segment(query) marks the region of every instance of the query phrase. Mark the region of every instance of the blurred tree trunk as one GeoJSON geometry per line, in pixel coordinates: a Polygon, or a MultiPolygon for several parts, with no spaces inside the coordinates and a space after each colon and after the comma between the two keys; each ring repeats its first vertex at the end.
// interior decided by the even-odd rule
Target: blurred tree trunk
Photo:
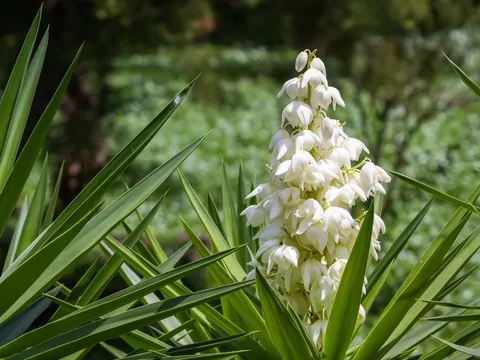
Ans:
{"type": "Polygon", "coordinates": [[[88,88],[87,83],[89,73],[80,69],[73,75],[62,109],[63,116],[61,142],[55,152],[60,165],[62,161],[65,161],[59,195],[63,207],[68,205],[93,178],[104,165],[106,161],[107,151],[106,145],[102,140],[101,121],[104,115],[104,100],[106,93],[106,87],[102,86],[93,91],[88,88]]]}
{"type": "MultiPolygon", "coordinates": [[[[105,165],[107,151],[101,135],[102,122],[105,112],[105,100],[107,96],[108,88],[104,80],[109,70],[109,57],[88,62],[80,61],[75,72],[72,77],[61,107],[61,121],[58,130],[47,144],[48,151],[54,154],[57,175],[61,165],[65,161],[59,196],[60,203],[62,208],[68,205],[98,172],[105,165]]],[[[49,46],[42,75],[24,136],[24,142],[27,139],[51,98],[80,45],[71,39],[70,19],[78,15],[75,4],[67,1],[55,0],[45,0],[43,13],[44,23],[49,23],[54,30],[49,33],[49,46]]],[[[33,4],[32,10],[40,6],[40,0],[37,4],[33,4]]],[[[84,54],[81,59],[89,58],[84,54]]]]}

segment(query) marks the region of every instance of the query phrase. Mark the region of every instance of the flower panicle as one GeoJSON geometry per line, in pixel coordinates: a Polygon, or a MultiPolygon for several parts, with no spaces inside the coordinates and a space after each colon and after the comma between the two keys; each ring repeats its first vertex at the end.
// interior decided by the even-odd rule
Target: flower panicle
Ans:
{"type": "MultiPolygon", "coordinates": [[[[352,207],[359,202],[364,202],[378,193],[386,194],[382,183],[389,183],[391,178],[384,170],[365,157],[360,161],[361,155],[370,153],[362,141],[346,134],[340,121],[327,116],[330,106],[335,111],[337,105],[345,108],[345,103],[338,89],[328,84],[325,64],[313,51],[305,50],[298,55],[295,62],[295,69],[300,75],[286,81],[277,96],[287,95],[291,101],[283,110],[281,118],[281,128],[273,135],[269,145],[271,155],[267,167],[271,182],[257,186],[247,198],[258,196],[259,203],[248,207],[241,213],[247,217],[247,226],[261,227],[255,237],[259,242],[256,261],[252,263],[266,273],[275,273],[269,280],[281,294],[283,300],[292,306],[302,319],[317,346],[321,348],[326,327],[338,286],[358,233],[363,217],[354,219],[351,214],[352,207]]],[[[370,254],[376,261],[381,248],[379,237],[386,229],[384,221],[375,214],[371,241],[370,254]]],[[[362,322],[365,318],[365,310],[360,306],[358,317],[362,322]]]]}

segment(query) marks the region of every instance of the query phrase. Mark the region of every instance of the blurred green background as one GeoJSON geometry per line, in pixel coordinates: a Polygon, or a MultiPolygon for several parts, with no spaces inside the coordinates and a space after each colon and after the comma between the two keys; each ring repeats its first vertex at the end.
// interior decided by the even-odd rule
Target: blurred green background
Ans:
{"type": "MultiPolygon", "coordinates": [[[[44,26],[50,23],[51,39],[45,67],[27,129],[31,130],[79,46],[86,41],[82,58],[45,149],[56,162],[51,171],[53,179],[63,160],[65,164],[58,211],[67,204],[109,159],[132,137],[190,80],[202,73],[195,89],[153,142],[126,173],[112,195],[124,191],[124,183],[132,184],[197,137],[212,131],[207,139],[182,167],[195,189],[206,198],[208,191],[218,200],[224,160],[234,189],[238,167],[241,161],[247,176],[257,183],[265,179],[268,141],[280,122],[280,113],[287,100],[275,98],[284,81],[294,76],[294,60],[297,53],[306,48],[315,49],[326,64],[330,84],[340,89],[347,106],[330,115],[344,121],[347,133],[361,139],[370,149],[372,159],[381,165],[417,178],[457,197],[465,197],[478,182],[480,159],[480,105],[456,76],[442,55],[443,51],[475,80],[480,80],[480,2],[472,0],[276,0],[1,0],[0,8],[0,92],[4,85],[29,25],[40,5],[44,3],[44,26]]],[[[402,282],[410,266],[444,224],[453,208],[438,201],[420,227],[406,250],[397,261],[386,292],[381,295],[375,307],[381,308],[402,282]]],[[[426,195],[395,180],[389,185],[382,210],[388,232],[381,239],[387,248],[428,199],[426,195]]],[[[185,241],[178,215],[198,225],[177,178],[168,181],[170,192],[154,225],[157,234],[172,251],[185,241]]],[[[464,302],[480,295],[478,274],[455,295],[464,302]]],[[[9,239],[8,232],[1,241],[0,257],[9,239]]]]}

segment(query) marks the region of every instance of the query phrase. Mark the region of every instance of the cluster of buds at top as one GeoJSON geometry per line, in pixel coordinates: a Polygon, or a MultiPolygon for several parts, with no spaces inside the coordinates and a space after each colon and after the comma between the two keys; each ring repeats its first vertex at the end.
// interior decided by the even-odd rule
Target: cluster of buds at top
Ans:
{"type": "MultiPolygon", "coordinates": [[[[331,105],[334,111],[336,106],[346,106],[339,91],[328,84],[325,65],[314,53],[306,49],[297,56],[295,66],[298,76],[285,82],[278,96],[287,95],[291,101],[282,112],[281,129],[274,134],[269,145],[271,156],[267,169],[270,174],[270,182],[257,186],[247,198],[258,196],[258,204],[247,207],[241,214],[247,216],[247,225],[261,228],[254,238],[258,239],[259,247],[254,265],[270,275],[271,283],[280,293],[283,298],[303,320],[315,343],[321,348],[334,298],[365,213],[354,219],[350,210],[358,199],[363,202],[378,192],[385,193],[382,183],[392,180],[384,170],[366,158],[359,160],[363,152],[368,154],[368,149],[360,140],[347,136],[340,121],[328,117],[326,112],[331,105]]],[[[380,249],[379,234],[385,232],[385,223],[375,214],[370,253],[376,260],[380,249]]],[[[360,306],[359,317],[362,322],[365,317],[365,310],[360,306]]]]}

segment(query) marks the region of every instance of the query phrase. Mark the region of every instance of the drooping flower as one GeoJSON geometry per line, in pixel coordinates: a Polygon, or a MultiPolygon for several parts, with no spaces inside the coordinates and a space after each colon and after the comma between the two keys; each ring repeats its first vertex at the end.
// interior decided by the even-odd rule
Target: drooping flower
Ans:
{"type": "Polygon", "coordinates": [[[294,100],[284,108],[282,115],[282,128],[286,119],[293,127],[298,127],[307,128],[312,121],[313,117],[313,112],[310,106],[298,100],[294,100]]]}

